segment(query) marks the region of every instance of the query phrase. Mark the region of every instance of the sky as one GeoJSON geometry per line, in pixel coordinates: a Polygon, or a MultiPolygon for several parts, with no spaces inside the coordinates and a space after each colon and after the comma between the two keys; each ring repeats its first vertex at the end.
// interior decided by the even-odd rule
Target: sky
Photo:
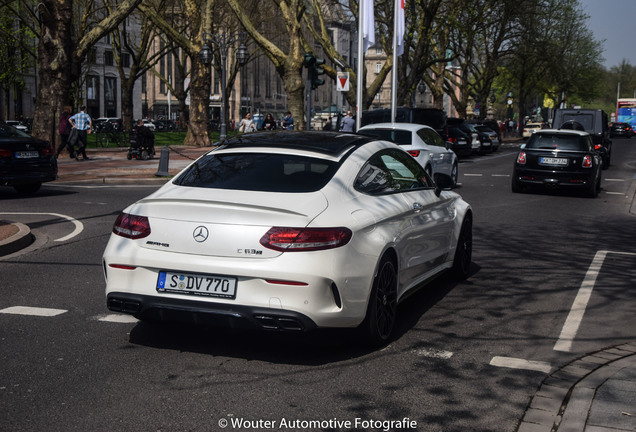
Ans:
{"type": "Polygon", "coordinates": [[[596,40],[602,41],[604,51],[603,56],[605,60],[604,64],[607,69],[619,65],[624,58],[633,66],[636,66],[636,11],[636,0],[579,0],[585,13],[589,16],[588,27],[594,34],[596,40]]]}

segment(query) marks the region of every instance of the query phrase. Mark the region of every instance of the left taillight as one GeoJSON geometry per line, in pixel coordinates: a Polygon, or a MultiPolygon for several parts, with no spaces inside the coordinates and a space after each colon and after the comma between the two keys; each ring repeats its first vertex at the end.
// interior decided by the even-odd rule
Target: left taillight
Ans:
{"type": "Polygon", "coordinates": [[[306,251],[316,251],[337,248],[346,245],[350,240],[352,236],[351,230],[345,227],[325,228],[304,228],[282,227],[272,227],[260,240],[260,244],[267,248],[279,251],[293,252],[306,251]]]}
{"type": "Polygon", "coordinates": [[[144,216],[133,215],[125,213],[121,213],[115,221],[112,232],[117,235],[127,238],[134,239],[138,239],[146,237],[151,234],[151,230],[148,218],[144,216]]]}
{"type": "Polygon", "coordinates": [[[12,153],[10,150],[4,149],[0,149],[0,157],[11,157],[12,153]]]}
{"type": "Polygon", "coordinates": [[[525,165],[527,160],[527,158],[526,153],[522,151],[518,155],[516,162],[521,165],[525,165]]]}

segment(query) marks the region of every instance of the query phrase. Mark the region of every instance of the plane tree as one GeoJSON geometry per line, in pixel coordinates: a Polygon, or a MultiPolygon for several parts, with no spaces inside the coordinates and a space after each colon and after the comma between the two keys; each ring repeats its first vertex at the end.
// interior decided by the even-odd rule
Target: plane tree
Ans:
{"type": "Polygon", "coordinates": [[[38,32],[39,40],[37,54],[38,87],[34,113],[33,136],[55,142],[58,119],[64,105],[68,104],[73,84],[80,80],[82,69],[82,63],[90,49],[103,37],[115,29],[142,0],[120,0],[110,10],[105,7],[110,1],[96,2],[75,0],[41,0],[37,5],[39,27],[38,32]]]}

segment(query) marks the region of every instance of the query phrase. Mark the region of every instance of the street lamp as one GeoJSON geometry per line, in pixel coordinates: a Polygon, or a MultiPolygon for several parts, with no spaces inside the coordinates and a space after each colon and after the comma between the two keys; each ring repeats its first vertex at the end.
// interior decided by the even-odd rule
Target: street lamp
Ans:
{"type": "Polygon", "coordinates": [[[235,34],[223,32],[216,34],[203,33],[203,47],[199,54],[199,60],[207,66],[211,65],[213,58],[211,46],[215,46],[219,50],[221,58],[221,69],[222,73],[221,82],[221,97],[220,141],[225,139],[227,134],[226,119],[226,62],[229,49],[234,46],[237,42],[240,42],[236,57],[240,67],[246,64],[249,58],[249,54],[245,44],[246,34],[241,32],[235,34]]]}

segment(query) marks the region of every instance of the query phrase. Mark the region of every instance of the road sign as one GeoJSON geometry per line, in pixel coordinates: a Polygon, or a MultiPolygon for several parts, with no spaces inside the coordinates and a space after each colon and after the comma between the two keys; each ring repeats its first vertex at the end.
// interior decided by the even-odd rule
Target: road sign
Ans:
{"type": "Polygon", "coordinates": [[[338,72],[337,75],[337,91],[349,91],[349,72],[338,72]]]}

